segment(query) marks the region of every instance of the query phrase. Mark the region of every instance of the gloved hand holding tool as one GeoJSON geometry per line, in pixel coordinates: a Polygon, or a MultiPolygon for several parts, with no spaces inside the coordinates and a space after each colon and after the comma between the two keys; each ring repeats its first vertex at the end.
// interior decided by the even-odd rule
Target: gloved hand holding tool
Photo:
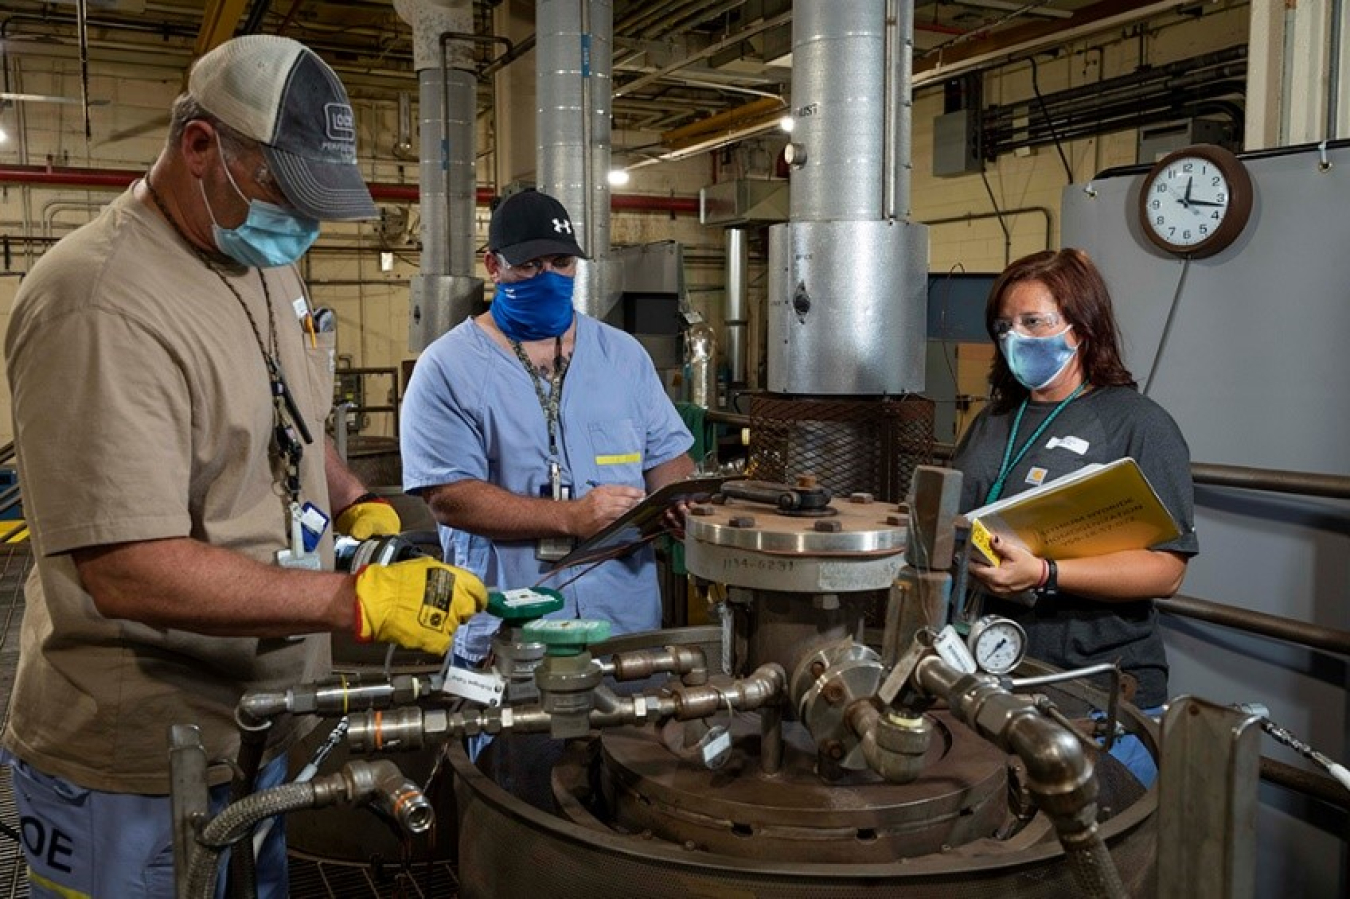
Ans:
{"type": "Polygon", "coordinates": [[[401,520],[397,512],[389,502],[373,493],[368,492],[360,496],[337,514],[335,525],[335,531],[358,540],[379,536],[388,536],[398,534],[402,528],[401,520]]]}
{"type": "Polygon", "coordinates": [[[487,606],[488,593],[480,579],[469,571],[444,564],[429,557],[421,557],[388,565],[370,564],[361,569],[356,577],[356,635],[359,642],[392,642],[443,657],[448,650],[452,634],[461,623],[487,606]]]}

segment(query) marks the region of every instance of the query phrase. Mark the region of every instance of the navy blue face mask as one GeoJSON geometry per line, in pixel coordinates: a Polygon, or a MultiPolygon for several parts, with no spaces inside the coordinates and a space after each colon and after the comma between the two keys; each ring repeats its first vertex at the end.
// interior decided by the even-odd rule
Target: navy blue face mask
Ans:
{"type": "Polygon", "coordinates": [[[512,283],[498,283],[489,310],[494,321],[508,339],[521,342],[555,337],[564,333],[572,323],[574,312],[572,304],[575,284],[575,279],[549,269],[530,279],[512,283]]]}

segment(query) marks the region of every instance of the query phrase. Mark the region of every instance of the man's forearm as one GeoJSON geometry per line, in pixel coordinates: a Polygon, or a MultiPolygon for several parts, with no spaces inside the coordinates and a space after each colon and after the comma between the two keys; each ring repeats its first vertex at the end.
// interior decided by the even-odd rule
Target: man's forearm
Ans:
{"type": "Polygon", "coordinates": [[[85,590],[90,593],[99,612],[106,617],[127,619],[154,626],[221,636],[283,636],[350,629],[354,624],[355,588],[353,576],[327,572],[290,570],[250,559],[242,554],[187,538],[173,538],[75,550],[73,557],[85,590]]]}
{"type": "Polygon", "coordinates": [[[648,470],[644,474],[645,483],[649,492],[654,492],[670,483],[688,478],[695,471],[695,464],[686,452],[648,470]]]}
{"type": "Polygon", "coordinates": [[[443,526],[469,531],[493,540],[525,540],[557,536],[571,536],[570,503],[543,498],[524,497],[483,481],[467,480],[429,489],[423,493],[434,517],[443,526]]]}
{"type": "Polygon", "coordinates": [[[325,458],[325,471],[331,507],[328,511],[333,516],[350,505],[359,497],[368,492],[368,487],[357,477],[340,457],[330,438],[324,439],[325,458]]]}

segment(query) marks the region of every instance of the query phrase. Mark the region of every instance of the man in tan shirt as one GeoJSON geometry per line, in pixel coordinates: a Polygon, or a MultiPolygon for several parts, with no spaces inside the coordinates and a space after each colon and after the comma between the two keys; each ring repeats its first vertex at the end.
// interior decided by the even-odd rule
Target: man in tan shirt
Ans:
{"type": "MultiPolygon", "coordinates": [[[[486,591],[474,576],[425,558],[345,575],[332,571],[332,529],[311,523],[311,540],[296,541],[291,522],[302,509],[345,525],[374,516],[377,530],[398,529],[397,517],[363,502],[365,489],[325,442],[322,427],[332,400],[333,333],[318,333],[295,262],[317,237],[319,221],[370,218],[377,213],[356,164],[353,113],[338,77],[312,51],[289,39],[256,35],[231,40],[200,59],[173,110],[168,141],[148,175],[39,260],[19,291],[5,343],[21,483],[37,561],[27,586],[21,655],[3,746],[12,768],[34,895],[156,897],[174,895],[167,731],[174,724],[197,724],[209,757],[214,811],[227,801],[228,760],[238,753],[235,705],[248,689],[281,689],[328,673],[328,631],[355,631],[359,637],[444,653],[457,622],[482,607],[486,591]]],[[[272,724],[259,786],[284,777],[285,751],[305,729],[287,717],[272,724]]],[[[258,866],[260,896],[286,895],[284,838],[265,847],[258,866]]]]}

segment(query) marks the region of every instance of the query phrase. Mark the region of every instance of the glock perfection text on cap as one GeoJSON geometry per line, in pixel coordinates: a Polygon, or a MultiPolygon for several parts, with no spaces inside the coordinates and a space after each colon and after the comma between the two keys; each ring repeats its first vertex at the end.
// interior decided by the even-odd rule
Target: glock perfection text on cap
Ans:
{"type": "Polygon", "coordinates": [[[320,220],[357,220],[377,217],[377,211],[357,164],[354,114],[343,85],[331,68],[307,47],[291,39],[270,35],[247,35],[227,41],[199,59],[189,75],[188,92],[205,109],[241,134],[260,142],[266,162],[285,196],[301,213],[320,220]]]}

